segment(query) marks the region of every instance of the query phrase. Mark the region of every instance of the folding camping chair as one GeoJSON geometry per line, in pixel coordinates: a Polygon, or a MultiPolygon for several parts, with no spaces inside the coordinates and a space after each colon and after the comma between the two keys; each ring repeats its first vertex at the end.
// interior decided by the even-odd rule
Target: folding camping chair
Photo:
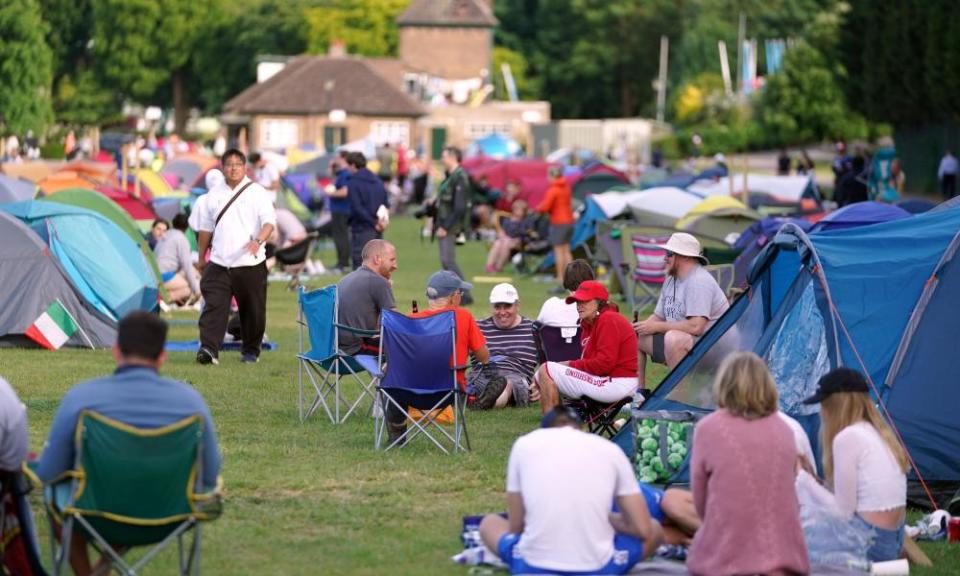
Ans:
{"type": "Polygon", "coordinates": [[[705,267],[706,271],[711,274],[727,297],[730,298],[735,276],[734,264],[712,264],[705,267]]]}
{"type": "Polygon", "coordinates": [[[273,255],[277,262],[289,269],[292,276],[288,288],[292,290],[300,285],[299,277],[306,261],[310,256],[313,243],[319,235],[317,232],[311,232],[302,240],[284,248],[278,249],[274,251],[273,255]]]}
{"type": "Polygon", "coordinates": [[[375,410],[375,449],[387,451],[394,447],[406,445],[418,435],[423,434],[444,453],[469,450],[469,439],[467,434],[464,410],[467,396],[456,380],[455,351],[456,330],[454,311],[447,311],[423,318],[410,318],[394,311],[384,310],[381,322],[381,348],[377,365],[382,366],[385,357],[390,359],[383,374],[377,374],[376,402],[383,410],[375,410]],[[384,447],[384,436],[388,426],[387,409],[400,410],[404,415],[404,423],[413,425],[402,434],[384,447]],[[453,406],[453,434],[439,423],[437,418],[447,406],[453,406]],[[407,407],[417,408],[420,412],[419,416],[411,416],[407,407]]]}
{"type": "Polygon", "coordinates": [[[670,235],[652,235],[634,234],[631,238],[632,253],[634,257],[634,266],[628,277],[628,289],[627,293],[628,301],[631,310],[637,310],[657,301],[663,284],[666,278],[665,257],[666,252],[664,245],[669,241],[670,235]],[[638,299],[638,290],[640,294],[638,299]]]}
{"type": "MultiPolygon", "coordinates": [[[[561,362],[581,358],[580,327],[561,327],[541,325],[536,323],[534,332],[541,362],[561,362]]],[[[600,434],[612,438],[617,432],[614,423],[621,409],[631,401],[632,397],[628,396],[614,403],[603,403],[584,396],[579,398],[564,398],[564,404],[576,410],[590,432],[600,434]]]]}
{"type": "Polygon", "coordinates": [[[365,382],[359,375],[373,366],[373,356],[352,356],[339,351],[339,328],[361,337],[373,337],[379,335],[379,331],[358,329],[340,324],[338,320],[339,302],[336,285],[329,286],[308,292],[300,287],[298,322],[299,326],[298,381],[298,411],[301,422],[305,422],[321,405],[333,424],[342,423],[357,409],[365,397],[373,398],[373,382],[365,382]],[[351,376],[359,389],[357,397],[348,397],[342,387],[342,377],[351,376]],[[305,398],[304,373],[308,378],[316,393],[308,408],[304,410],[305,398]],[[305,351],[304,330],[307,332],[310,349],[305,351]]]}
{"type": "Polygon", "coordinates": [[[69,495],[62,499],[57,485],[51,486],[54,496],[47,504],[51,525],[51,546],[54,574],[64,574],[74,529],[81,529],[96,548],[111,561],[113,568],[126,575],[137,575],[142,567],[176,539],[179,551],[179,574],[199,574],[200,550],[200,521],[217,518],[220,511],[219,490],[206,494],[197,493],[195,488],[203,485],[202,448],[203,418],[196,415],[158,429],[139,429],[85,409],[79,416],[76,435],[76,456],[74,469],[60,477],[69,482],[69,495]],[[123,559],[122,548],[151,545],[148,552],[132,564],[123,559]],[[192,529],[194,534],[189,549],[185,550],[185,535],[192,529]],[[59,546],[53,533],[56,523],[61,526],[59,546]]]}

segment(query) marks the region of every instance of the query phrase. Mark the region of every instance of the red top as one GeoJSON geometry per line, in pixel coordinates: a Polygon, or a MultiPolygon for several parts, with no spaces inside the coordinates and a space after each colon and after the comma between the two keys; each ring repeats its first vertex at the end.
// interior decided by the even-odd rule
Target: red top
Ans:
{"type": "Polygon", "coordinates": [[[638,339],[629,321],[614,308],[607,306],[592,323],[582,323],[581,342],[583,350],[581,359],[570,361],[569,366],[597,376],[608,376],[612,378],[631,377],[638,378],[638,339]]]}
{"type": "MultiPolygon", "coordinates": [[[[475,352],[481,349],[486,343],[484,337],[471,313],[467,309],[458,307],[449,306],[440,309],[426,310],[410,314],[410,318],[420,318],[432,316],[450,310],[454,310],[455,314],[456,338],[456,349],[455,366],[466,366],[468,361],[468,352],[475,352]]],[[[457,370],[457,379],[462,389],[466,386],[465,368],[457,370]]]]}
{"type": "Polygon", "coordinates": [[[535,211],[549,213],[550,221],[550,225],[555,225],[572,224],[574,221],[572,207],[572,191],[565,178],[561,176],[552,180],[546,192],[545,198],[537,207],[535,211]]]}

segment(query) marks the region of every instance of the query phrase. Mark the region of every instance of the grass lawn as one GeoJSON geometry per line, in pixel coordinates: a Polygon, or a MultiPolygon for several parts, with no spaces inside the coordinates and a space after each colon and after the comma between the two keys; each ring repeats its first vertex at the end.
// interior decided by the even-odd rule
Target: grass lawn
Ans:
{"type": "MultiPolygon", "coordinates": [[[[219,367],[196,365],[193,353],[172,353],[163,374],[192,383],[207,400],[218,428],[223,455],[226,499],[223,517],[204,526],[202,569],[209,574],[461,574],[468,572],[448,561],[458,551],[461,516],[504,510],[503,486],[506,462],[513,439],[538,425],[539,407],[467,414],[472,453],[445,457],[421,439],[403,450],[384,454],[373,451],[373,423],[363,414],[335,427],[320,413],[303,425],[297,420],[297,352],[296,293],[287,291],[283,283],[272,283],[269,290],[267,335],[279,345],[278,351],[264,353],[258,365],[241,365],[238,353],[223,353],[219,367]]],[[[109,373],[114,366],[109,351],[69,350],[57,351],[0,350],[0,373],[12,383],[29,409],[31,451],[40,452],[61,397],[75,382],[109,373]]],[[[392,224],[387,237],[399,247],[399,268],[394,275],[394,291],[401,311],[408,311],[413,298],[425,307],[424,287],[427,277],[438,268],[437,248],[427,240],[419,241],[418,222],[398,217],[392,224]]],[[[916,574],[960,574],[960,547],[941,544],[923,546],[938,565],[932,570],[915,570],[916,574]]],[[[552,285],[514,276],[522,301],[522,311],[535,316],[552,285]]],[[[486,253],[481,243],[472,242],[458,250],[459,263],[466,271],[482,271],[486,253]]],[[[173,573],[176,567],[175,547],[158,557],[149,573],[173,573]]],[[[485,301],[492,284],[477,284],[472,312],[480,318],[488,313],[485,301]]],[[[197,339],[196,326],[182,323],[171,326],[171,339],[197,339]]],[[[173,317],[181,321],[196,320],[196,313],[178,313],[173,317]]],[[[651,375],[654,383],[663,377],[662,368],[651,375]]],[[[45,521],[38,515],[38,526],[44,532],[45,521]]],[[[324,263],[332,262],[331,253],[325,252],[324,263]]],[[[320,287],[336,278],[312,283],[320,287]]],[[[41,536],[46,558],[46,538],[41,536]]],[[[34,496],[35,512],[41,510],[34,496]]]]}

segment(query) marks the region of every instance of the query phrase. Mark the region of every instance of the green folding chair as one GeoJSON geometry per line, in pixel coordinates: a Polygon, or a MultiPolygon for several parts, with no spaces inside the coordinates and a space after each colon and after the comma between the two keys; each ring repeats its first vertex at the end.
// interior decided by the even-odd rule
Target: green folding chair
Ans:
{"type": "Polygon", "coordinates": [[[200,548],[200,521],[213,519],[220,515],[220,487],[210,493],[198,493],[195,487],[203,485],[202,454],[203,419],[198,414],[157,429],[141,429],[111,419],[93,411],[82,411],[76,430],[76,459],[74,469],[61,476],[56,482],[69,482],[69,496],[60,502],[55,496],[47,501],[52,526],[61,525],[61,537],[59,545],[51,528],[51,545],[54,574],[64,574],[74,528],[82,529],[91,544],[112,561],[112,567],[125,575],[135,575],[161,551],[174,541],[178,543],[180,575],[199,574],[200,548]],[[124,560],[122,549],[150,545],[149,551],[132,564],[124,560]],[[193,530],[192,542],[185,550],[185,534],[193,530]]]}

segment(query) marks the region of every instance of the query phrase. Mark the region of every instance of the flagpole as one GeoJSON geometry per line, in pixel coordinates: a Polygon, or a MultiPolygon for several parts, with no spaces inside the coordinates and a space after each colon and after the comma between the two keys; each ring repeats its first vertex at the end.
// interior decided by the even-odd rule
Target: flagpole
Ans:
{"type": "Polygon", "coordinates": [[[58,297],[54,300],[60,305],[76,326],[82,337],[91,349],[96,349],[92,342],[86,333],[83,329],[81,325],[73,316],[68,309],[62,302],[58,297]]]}

